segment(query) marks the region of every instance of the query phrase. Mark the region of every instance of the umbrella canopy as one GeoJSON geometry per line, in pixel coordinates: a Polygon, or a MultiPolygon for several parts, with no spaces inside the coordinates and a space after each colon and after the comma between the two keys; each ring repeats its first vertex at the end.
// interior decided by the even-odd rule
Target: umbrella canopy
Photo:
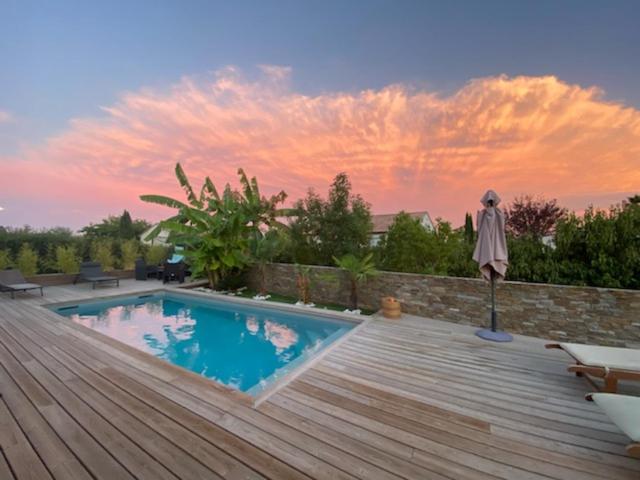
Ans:
{"type": "Polygon", "coordinates": [[[505,232],[505,218],[503,213],[497,206],[500,202],[500,197],[492,190],[488,190],[482,198],[481,203],[485,206],[484,210],[478,211],[477,220],[478,238],[473,255],[473,259],[479,264],[479,268],[484,278],[490,281],[492,278],[492,270],[496,274],[493,279],[500,280],[504,279],[508,265],[508,255],[505,232]]]}

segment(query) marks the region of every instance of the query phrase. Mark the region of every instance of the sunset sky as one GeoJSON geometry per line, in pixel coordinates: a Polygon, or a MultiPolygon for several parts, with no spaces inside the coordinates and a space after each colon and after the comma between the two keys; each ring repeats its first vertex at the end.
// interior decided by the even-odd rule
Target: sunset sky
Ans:
{"type": "Polygon", "coordinates": [[[419,209],[461,225],[465,212],[475,211],[485,190],[493,187],[506,201],[525,193],[555,198],[571,209],[582,210],[589,204],[605,207],[640,191],[640,1],[433,2],[423,1],[266,1],[40,2],[5,0],[0,3],[0,225],[65,226],[77,228],[128,208],[134,216],[156,221],[171,212],[139,201],[140,193],[180,194],[172,170],[179,160],[196,186],[208,174],[217,184],[236,183],[238,166],[257,177],[266,194],[284,189],[294,201],[312,187],[323,195],[337,172],[348,172],[355,190],[369,201],[375,214],[419,209]]]}

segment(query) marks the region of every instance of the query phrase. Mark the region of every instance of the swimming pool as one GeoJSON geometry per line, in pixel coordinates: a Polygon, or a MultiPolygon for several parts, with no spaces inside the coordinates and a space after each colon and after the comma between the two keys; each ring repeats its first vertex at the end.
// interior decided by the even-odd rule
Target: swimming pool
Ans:
{"type": "Polygon", "coordinates": [[[202,298],[194,295],[170,292],[159,292],[152,294],[134,296],[51,308],[78,323],[164,360],[251,395],[256,396],[275,381],[287,374],[352,329],[357,323],[304,312],[291,312],[275,308],[262,307],[215,299],[202,298]]]}

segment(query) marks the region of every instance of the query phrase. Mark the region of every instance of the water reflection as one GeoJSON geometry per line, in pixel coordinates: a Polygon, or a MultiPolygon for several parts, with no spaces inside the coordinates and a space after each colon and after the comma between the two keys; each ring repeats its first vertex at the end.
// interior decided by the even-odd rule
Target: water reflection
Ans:
{"type": "Polygon", "coordinates": [[[265,336],[276,348],[279,353],[288,348],[296,344],[298,340],[298,334],[293,330],[285,325],[277,323],[271,320],[265,320],[264,324],[265,336]]]}
{"type": "Polygon", "coordinates": [[[127,304],[82,311],[70,317],[75,321],[109,336],[178,365],[238,389],[245,391],[256,385],[265,383],[265,379],[302,355],[312,353],[322,348],[325,340],[337,331],[348,330],[348,325],[290,314],[274,314],[270,311],[247,308],[232,310],[230,305],[189,304],[170,298],[156,298],[143,303],[131,301],[127,304]]]}

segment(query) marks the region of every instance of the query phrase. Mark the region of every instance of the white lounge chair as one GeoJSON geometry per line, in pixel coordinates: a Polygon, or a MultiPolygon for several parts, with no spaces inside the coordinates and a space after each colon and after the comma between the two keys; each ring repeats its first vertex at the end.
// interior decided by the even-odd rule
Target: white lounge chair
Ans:
{"type": "Polygon", "coordinates": [[[640,457],[640,397],[631,396],[607,393],[594,393],[587,395],[587,399],[595,402],[605,413],[633,442],[626,447],[627,453],[632,456],[636,457],[640,457]]]}
{"type": "Polygon", "coordinates": [[[574,372],[578,376],[584,376],[596,389],[610,393],[616,393],[618,380],[633,380],[640,381],[640,350],[633,349],[565,343],[546,344],[546,348],[557,348],[563,350],[576,360],[576,364],[568,366],[568,372],[574,372]],[[602,388],[593,381],[590,376],[604,379],[604,387],[602,388]]]}

